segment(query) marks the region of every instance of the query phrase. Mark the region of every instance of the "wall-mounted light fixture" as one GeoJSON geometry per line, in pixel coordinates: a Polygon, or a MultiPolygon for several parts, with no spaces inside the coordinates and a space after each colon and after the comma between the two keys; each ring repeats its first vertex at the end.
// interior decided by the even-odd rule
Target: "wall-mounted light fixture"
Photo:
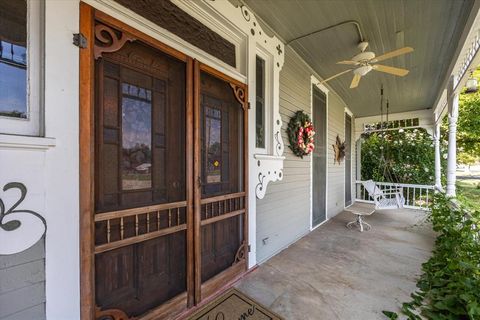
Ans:
{"type": "Polygon", "coordinates": [[[471,72],[470,77],[467,79],[466,84],[466,89],[465,93],[474,93],[478,91],[478,79],[473,76],[473,72],[471,72]]]}

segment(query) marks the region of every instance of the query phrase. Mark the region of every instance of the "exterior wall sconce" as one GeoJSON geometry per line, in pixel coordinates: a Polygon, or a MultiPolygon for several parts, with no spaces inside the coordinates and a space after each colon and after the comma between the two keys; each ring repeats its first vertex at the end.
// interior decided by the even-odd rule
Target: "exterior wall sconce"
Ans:
{"type": "Polygon", "coordinates": [[[473,73],[471,73],[471,74],[467,81],[466,82],[466,89],[465,93],[474,93],[478,91],[478,81],[473,75],[473,73]]]}

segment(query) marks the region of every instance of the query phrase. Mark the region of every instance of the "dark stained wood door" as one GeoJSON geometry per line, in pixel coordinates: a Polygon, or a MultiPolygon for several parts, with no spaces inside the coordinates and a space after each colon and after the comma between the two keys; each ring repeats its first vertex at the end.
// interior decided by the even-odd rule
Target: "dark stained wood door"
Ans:
{"type": "MultiPolygon", "coordinates": [[[[95,302],[98,319],[108,318],[117,319],[113,314],[126,318],[138,317],[164,304],[169,308],[175,303],[185,309],[199,302],[219,288],[219,284],[229,280],[246,270],[247,262],[247,201],[246,144],[247,120],[246,86],[196,61],[194,71],[192,58],[181,59],[101,22],[96,22],[95,71],[95,147],[94,240],[95,302]],[[102,45],[110,37],[110,47],[102,45]]],[[[155,313],[162,316],[168,314],[167,310],[155,313]]]]}
{"type": "Polygon", "coordinates": [[[208,296],[212,287],[216,287],[235,276],[236,273],[246,270],[247,247],[246,243],[247,235],[246,231],[247,227],[246,215],[247,209],[246,182],[246,135],[247,129],[245,121],[247,117],[246,87],[220,73],[200,64],[196,64],[196,94],[196,146],[197,164],[195,173],[197,181],[196,188],[196,201],[199,239],[198,250],[200,255],[197,259],[198,264],[197,285],[201,284],[202,292],[202,297],[208,296]]]}
{"type": "MultiPolygon", "coordinates": [[[[129,316],[138,316],[185,291],[187,287],[187,238],[186,116],[187,109],[186,102],[186,63],[170,56],[139,41],[126,42],[122,48],[114,52],[105,52],[96,62],[96,99],[95,246],[96,304],[103,309],[120,309],[129,316]]],[[[107,28],[114,33],[118,31],[97,23],[96,29],[107,28]]]]}

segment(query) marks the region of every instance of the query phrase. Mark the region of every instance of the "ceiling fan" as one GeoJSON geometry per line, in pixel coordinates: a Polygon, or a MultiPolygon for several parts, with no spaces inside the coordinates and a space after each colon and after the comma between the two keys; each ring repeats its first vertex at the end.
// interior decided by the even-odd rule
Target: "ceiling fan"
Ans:
{"type": "Polygon", "coordinates": [[[340,61],[336,64],[351,65],[355,67],[336,74],[320,82],[324,83],[353,70],[354,75],[350,87],[351,89],[357,87],[361,78],[373,70],[403,77],[409,73],[409,70],[374,63],[412,52],[414,49],[410,47],[405,47],[398,49],[392,51],[379,56],[376,56],[374,52],[369,51],[365,51],[368,46],[368,42],[364,41],[357,44],[361,52],[353,57],[349,60],[340,61]]]}

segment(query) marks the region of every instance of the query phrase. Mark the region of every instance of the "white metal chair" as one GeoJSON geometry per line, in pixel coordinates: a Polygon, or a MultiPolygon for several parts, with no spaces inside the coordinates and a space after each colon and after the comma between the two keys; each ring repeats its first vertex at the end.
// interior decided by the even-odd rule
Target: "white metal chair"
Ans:
{"type": "Polygon", "coordinates": [[[394,209],[403,208],[405,203],[405,199],[403,193],[403,187],[393,187],[387,190],[383,190],[372,180],[363,181],[362,184],[374,201],[376,209],[394,209]]]}

